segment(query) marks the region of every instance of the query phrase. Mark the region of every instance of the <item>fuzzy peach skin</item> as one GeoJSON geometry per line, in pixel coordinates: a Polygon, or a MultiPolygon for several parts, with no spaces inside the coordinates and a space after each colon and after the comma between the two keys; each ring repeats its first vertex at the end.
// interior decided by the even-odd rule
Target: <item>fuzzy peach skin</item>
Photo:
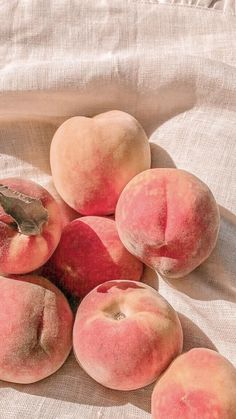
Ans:
{"type": "Polygon", "coordinates": [[[195,348],[175,359],[167,370],[158,381],[154,389],[152,396],[152,419],[236,419],[236,371],[233,365],[227,360],[216,352],[205,348],[195,348]]]}
{"type": "Polygon", "coordinates": [[[52,284],[44,278],[33,275],[21,276],[13,278],[0,277],[0,354],[0,380],[18,383],[32,383],[40,380],[52,374],[59,369],[66,359],[71,349],[72,343],[72,336],[73,316],[71,310],[67,301],[63,294],[52,284]]]}
{"type": "Polygon", "coordinates": [[[181,324],[175,311],[157,291],[145,284],[140,282],[123,280],[116,280],[107,282],[95,288],[82,300],[76,315],[73,331],[73,346],[75,355],[82,368],[95,380],[106,387],[118,390],[134,390],[145,386],[156,380],[162,372],[181,351],[183,339],[181,324]]]}
{"type": "Polygon", "coordinates": [[[123,243],[129,251],[145,263],[158,271],[167,278],[177,278],[187,275],[207,258],[215,246],[218,234],[220,218],[217,204],[209,188],[197,177],[183,170],[175,169],[158,169],[148,170],[138,175],[130,181],[123,191],[119,199],[116,210],[116,218],[118,233],[123,243]]]}
{"type": "Polygon", "coordinates": [[[123,245],[118,235],[115,221],[109,218],[94,216],[86,216],[72,221],[63,230],[60,242],[52,257],[43,270],[44,274],[65,290],[74,296],[81,298],[83,297],[96,286],[108,280],[125,278],[138,281],[141,277],[143,270],[143,264],[131,254],[127,250],[123,245]]]}
{"type": "Polygon", "coordinates": [[[74,210],[66,204],[56,190],[52,180],[52,178],[46,185],[45,187],[49,193],[50,193],[57,203],[60,209],[62,228],[63,228],[70,222],[77,218],[79,218],[80,214],[76,211],[74,210]]]}
{"type": "Polygon", "coordinates": [[[132,177],[144,170],[150,168],[151,160],[149,143],[144,130],[135,118],[124,112],[116,110],[100,114],[92,118],[80,116],[71,118],[66,121],[59,127],[54,136],[51,144],[50,155],[51,168],[54,183],[58,192],[67,204],[83,215],[106,215],[114,213],[118,198],[122,190],[132,177]]]}
{"type": "Polygon", "coordinates": [[[45,263],[50,257],[54,251],[60,239],[62,228],[60,209],[53,197],[43,187],[32,181],[20,178],[9,178],[0,180],[0,184],[5,185],[17,191],[34,198],[40,199],[43,205],[48,212],[48,220],[43,227],[42,233],[34,236],[28,236],[19,232],[16,227],[13,227],[8,219],[9,217],[0,205],[0,270],[1,274],[20,274],[27,273],[36,269],[45,263]]]}

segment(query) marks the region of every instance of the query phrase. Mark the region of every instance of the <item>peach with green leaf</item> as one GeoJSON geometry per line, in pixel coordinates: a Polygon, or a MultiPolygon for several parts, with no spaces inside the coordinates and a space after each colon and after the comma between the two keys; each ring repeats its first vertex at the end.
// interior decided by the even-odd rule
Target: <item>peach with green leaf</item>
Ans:
{"type": "Polygon", "coordinates": [[[62,227],[60,211],[59,207],[55,200],[46,189],[32,181],[20,178],[10,178],[0,180],[0,270],[1,274],[20,274],[32,271],[40,267],[49,259],[59,242],[61,234],[62,227]]]}

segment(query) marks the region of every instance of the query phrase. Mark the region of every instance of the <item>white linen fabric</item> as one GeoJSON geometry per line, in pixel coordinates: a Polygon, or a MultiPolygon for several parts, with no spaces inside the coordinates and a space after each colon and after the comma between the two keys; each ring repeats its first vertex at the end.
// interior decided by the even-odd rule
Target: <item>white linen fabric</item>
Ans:
{"type": "MultiPolygon", "coordinates": [[[[216,248],[208,260],[185,279],[166,282],[159,278],[155,280],[161,293],[179,313],[184,331],[184,349],[200,346],[216,349],[236,366],[236,134],[236,33],[235,0],[163,0],[73,0],[20,0],[4,1],[0,0],[0,163],[1,177],[18,176],[32,179],[53,190],[49,161],[49,147],[54,132],[62,121],[73,115],[94,115],[114,108],[129,112],[141,122],[151,141],[153,166],[183,168],[192,172],[208,184],[220,205],[221,215],[221,228],[216,248]]],[[[0,418],[15,419],[96,419],[150,419],[150,399],[153,386],[130,392],[119,392],[106,389],[96,383],[82,371],[71,354],[64,366],[52,376],[36,384],[16,385],[0,381],[0,418]]],[[[147,281],[153,280],[147,272],[147,281]]]]}

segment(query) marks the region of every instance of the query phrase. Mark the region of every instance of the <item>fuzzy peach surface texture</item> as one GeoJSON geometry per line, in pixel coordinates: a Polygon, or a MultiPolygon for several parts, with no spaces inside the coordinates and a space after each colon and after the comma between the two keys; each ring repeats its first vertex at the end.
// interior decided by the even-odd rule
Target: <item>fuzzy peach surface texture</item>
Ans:
{"type": "Polygon", "coordinates": [[[120,196],[116,209],[116,219],[118,232],[122,241],[129,251],[145,263],[167,277],[178,278],[187,275],[207,258],[215,246],[218,234],[220,217],[218,206],[209,188],[197,177],[183,170],[158,168],[144,171],[133,178],[126,186],[120,196]]]}
{"type": "Polygon", "coordinates": [[[60,211],[59,207],[55,200],[46,189],[34,182],[27,179],[15,178],[8,179],[1,179],[0,183],[16,191],[24,194],[30,197],[41,200],[43,207],[47,210],[48,216],[48,220],[45,224],[40,234],[30,236],[20,233],[17,228],[13,228],[11,224],[12,220],[0,205],[0,274],[19,274],[31,272],[44,264],[51,256],[59,242],[61,235],[62,225],[60,211]]]}
{"type": "Polygon", "coordinates": [[[90,216],[86,216],[74,220],[63,229],[61,240],[55,252],[44,269],[61,287],[74,296],[82,298],[96,286],[108,280],[117,279],[140,280],[143,270],[143,264],[127,250],[120,240],[117,230],[115,221],[106,217],[90,216]]]}
{"type": "Polygon", "coordinates": [[[79,363],[89,375],[101,384],[107,387],[118,390],[131,390],[143,387],[155,381],[161,373],[182,350],[183,340],[182,328],[178,317],[175,311],[157,291],[142,282],[116,280],[107,282],[95,288],[82,300],[76,315],[73,331],[73,345],[75,355],[79,363]]]}
{"type": "Polygon", "coordinates": [[[1,296],[0,313],[0,334],[1,338],[0,345],[0,380],[3,380],[16,383],[32,383],[42,379],[52,374],[61,367],[69,354],[72,344],[72,335],[73,315],[66,299],[62,293],[50,282],[45,278],[34,275],[28,275],[11,278],[0,277],[1,296]]]}
{"type": "Polygon", "coordinates": [[[52,140],[50,152],[50,160],[53,179],[56,189],[67,204],[83,215],[100,215],[113,214],[121,191],[129,181],[138,173],[149,168],[151,163],[150,149],[147,136],[138,121],[133,117],[125,112],[113,110],[90,118],[79,116],[67,120],[57,130],[52,140]]]}
{"type": "Polygon", "coordinates": [[[216,352],[205,348],[196,348],[176,358],[170,366],[157,382],[152,395],[152,419],[236,419],[236,372],[234,366],[222,356],[216,352]]]}

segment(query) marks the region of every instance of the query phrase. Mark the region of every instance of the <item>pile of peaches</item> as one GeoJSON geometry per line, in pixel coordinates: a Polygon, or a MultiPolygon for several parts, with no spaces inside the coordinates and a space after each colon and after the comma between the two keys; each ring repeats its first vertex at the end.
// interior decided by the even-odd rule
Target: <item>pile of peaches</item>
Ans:
{"type": "Polygon", "coordinates": [[[1,179],[0,187],[0,380],[17,383],[33,383],[46,377],[58,370],[68,357],[72,346],[79,365],[95,380],[106,387],[117,390],[134,390],[156,382],[152,397],[152,419],[236,419],[236,371],[231,363],[215,351],[203,348],[197,348],[183,354],[183,332],[177,313],[155,289],[142,282],[144,265],[151,267],[165,279],[185,277],[208,257],[216,244],[220,220],[218,206],[211,191],[200,179],[184,170],[164,168],[151,168],[150,146],[144,130],[135,118],[121,111],[111,111],[93,117],[71,117],[59,127],[52,140],[50,154],[52,176],[55,187],[62,200],[78,213],[74,221],[63,222],[60,207],[55,199],[41,186],[32,181],[15,178],[1,179]],[[79,303],[73,313],[67,298],[77,298],[79,303]]]}

